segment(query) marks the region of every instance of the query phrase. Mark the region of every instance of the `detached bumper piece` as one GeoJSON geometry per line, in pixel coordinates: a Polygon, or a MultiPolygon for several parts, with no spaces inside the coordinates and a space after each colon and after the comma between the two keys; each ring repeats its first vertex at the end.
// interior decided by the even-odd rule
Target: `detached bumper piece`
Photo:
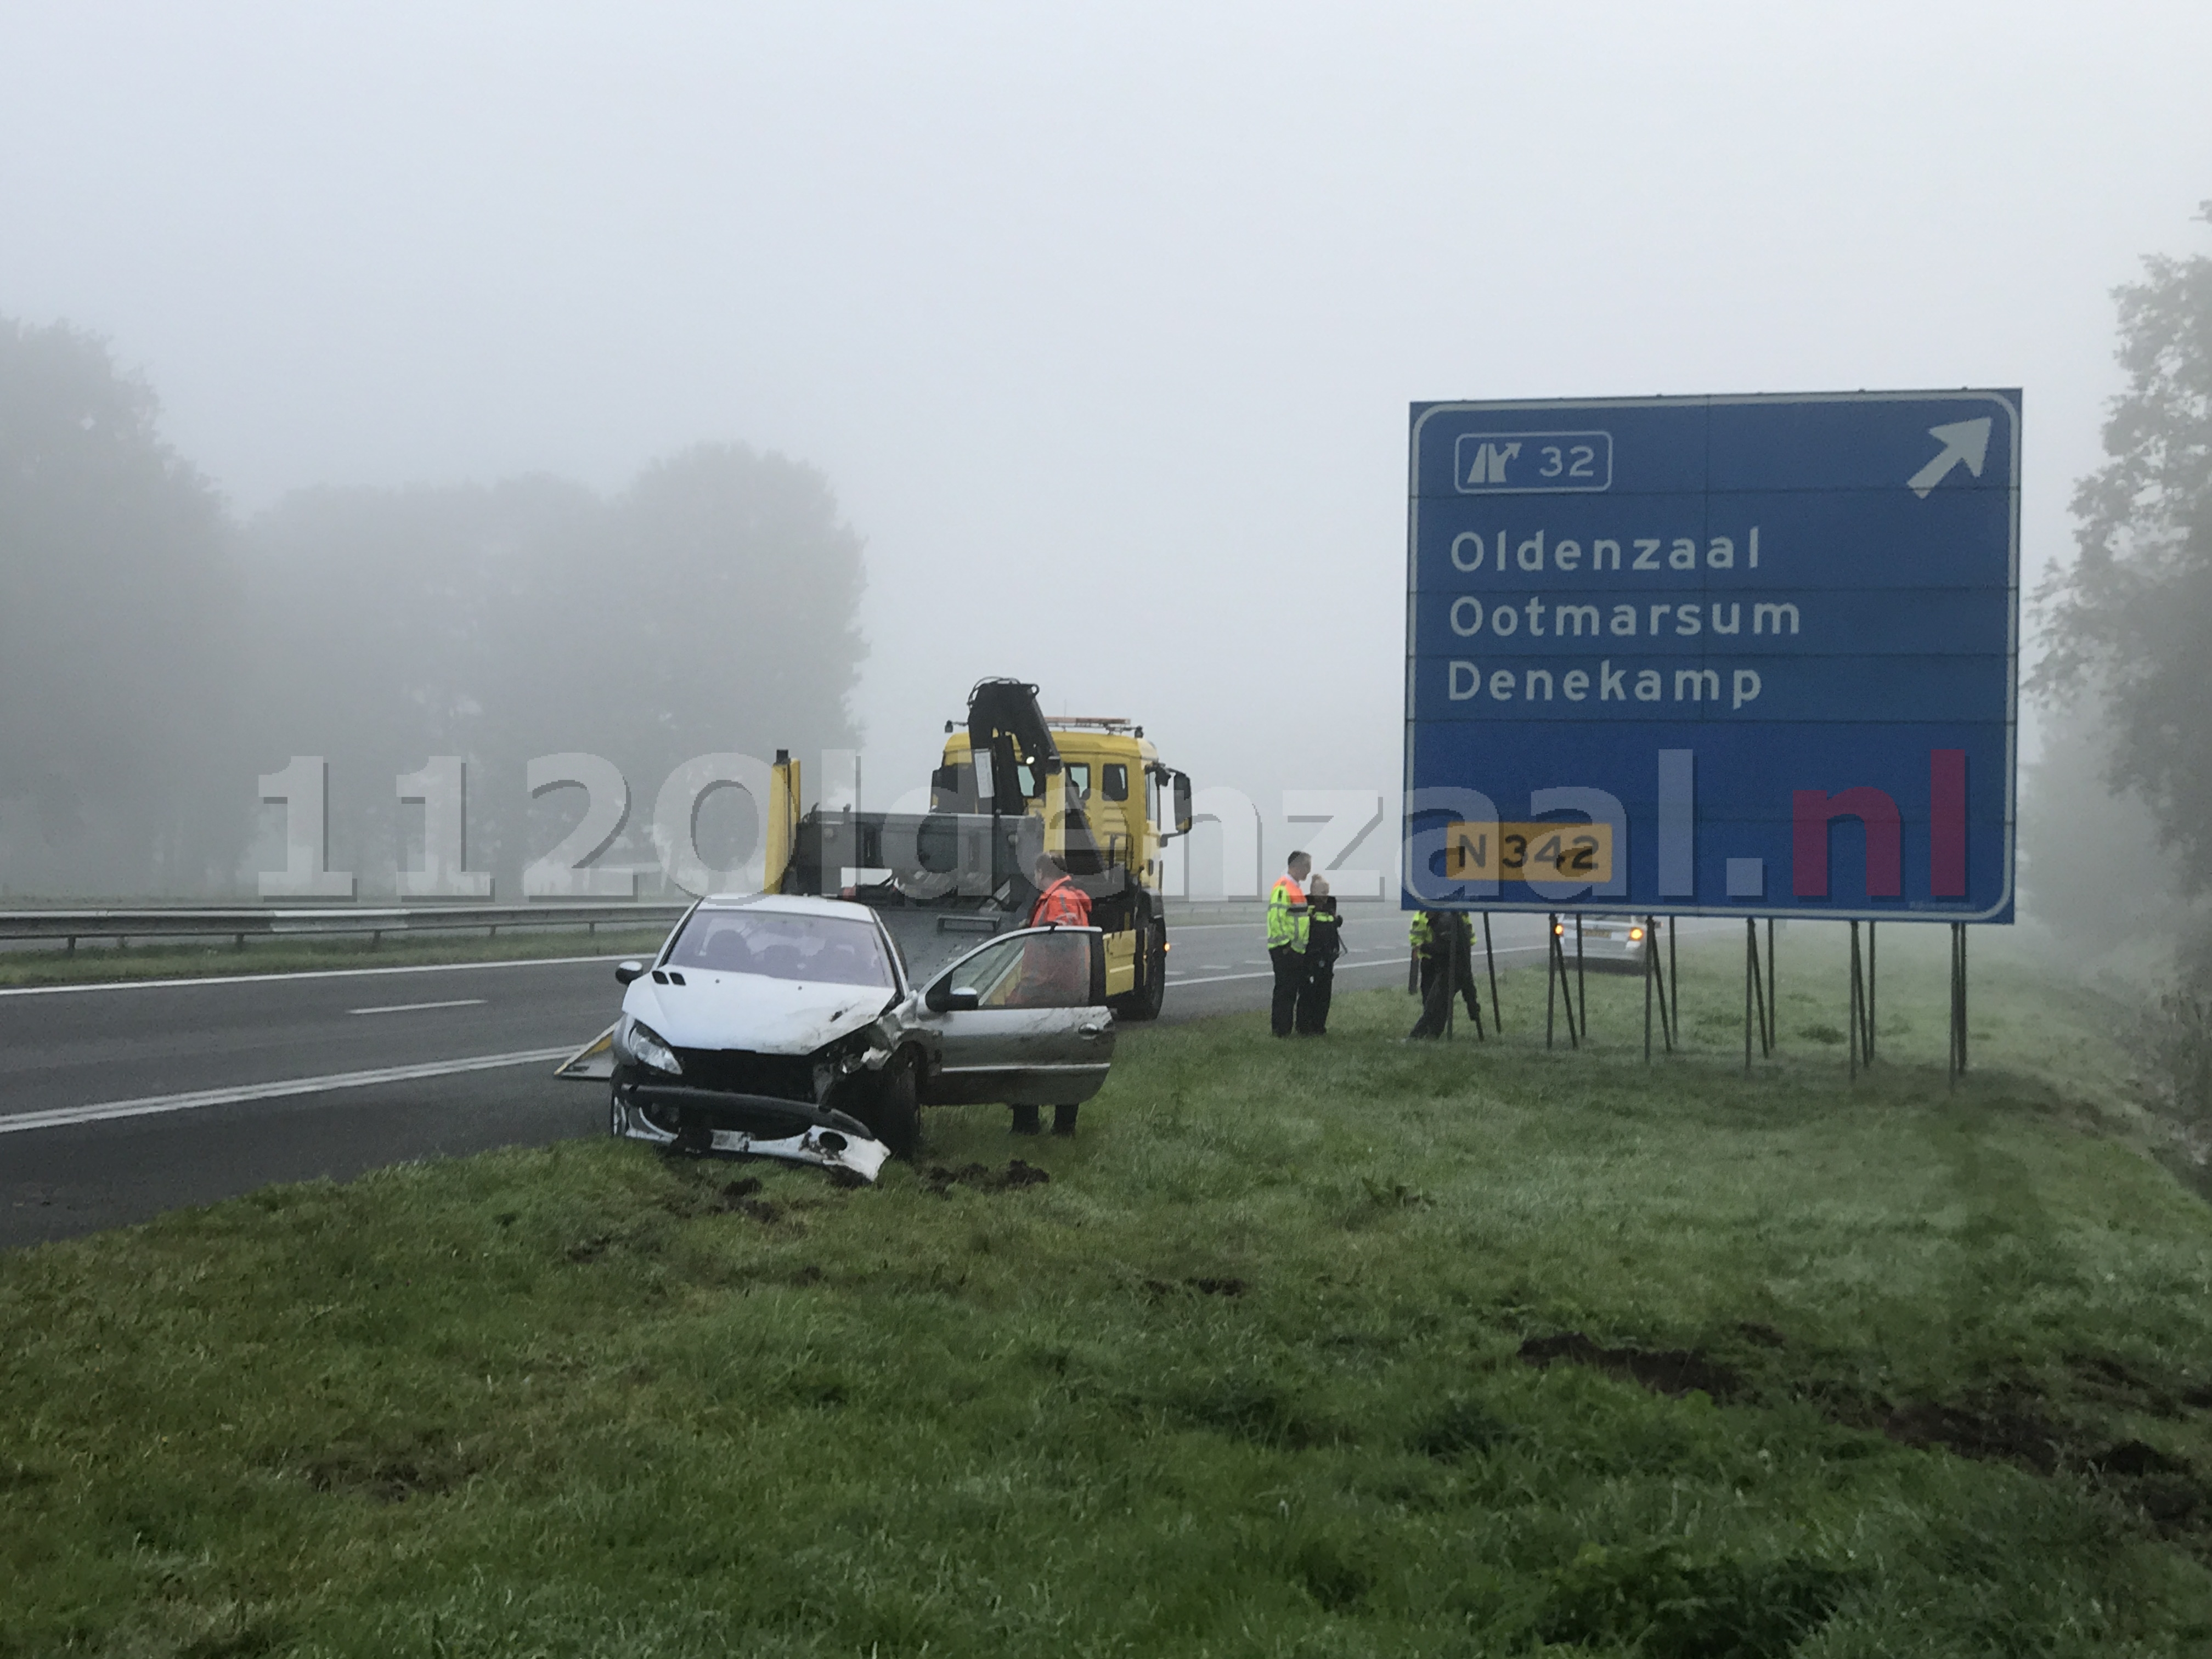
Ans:
{"type": "Polygon", "coordinates": [[[787,1099],[669,1085],[641,1084],[617,1090],[613,1103],[617,1133],[697,1155],[714,1153],[769,1158],[849,1171],[872,1183],[890,1156],[890,1148],[872,1137],[866,1127],[846,1113],[787,1099]]]}

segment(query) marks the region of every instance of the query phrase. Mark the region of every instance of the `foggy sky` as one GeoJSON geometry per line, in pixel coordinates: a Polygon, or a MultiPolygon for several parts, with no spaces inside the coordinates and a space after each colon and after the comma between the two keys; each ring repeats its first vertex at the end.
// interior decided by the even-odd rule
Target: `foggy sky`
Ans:
{"type": "Polygon", "coordinates": [[[0,4],[0,313],[91,327],[163,395],[170,437],[249,514],[300,485],[483,480],[544,470],[611,489],[649,459],[699,440],[737,440],[820,465],[868,545],[870,660],[860,696],[871,802],[924,779],[943,720],[984,673],[1039,681],[1049,710],[1134,716],[1204,785],[1397,787],[1401,720],[1407,404],[1413,399],[2022,385],[2028,580],[2071,544],[2065,504],[2118,384],[2109,292],[2148,251],[2203,247],[2190,215],[2212,191],[2212,13],[2177,5],[993,6],[447,5],[0,4]]]}

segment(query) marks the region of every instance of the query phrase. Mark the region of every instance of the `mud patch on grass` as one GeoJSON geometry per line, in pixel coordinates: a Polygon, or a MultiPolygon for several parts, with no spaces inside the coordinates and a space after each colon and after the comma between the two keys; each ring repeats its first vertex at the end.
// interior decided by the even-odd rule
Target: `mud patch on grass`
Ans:
{"type": "Polygon", "coordinates": [[[2062,1407],[2021,1382],[1981,1390],[1957,1401],[1891,1402],[1836,1383],[1818,1381],[1799,1387],[1797,1394],[1838,1425],[1879,1432],[1893,1443],[1920,1450],[1943,1451],[1977,1461],[2006,1462],[2038,1476],[2083,1478],[2142,1513],[2159,1530],[2166,1534],[2212,1528],[2212,1492],[2190,1463],[2133,1437],[2117,1440],[2067,1416],[2062,1407]]]}
{"type": "Polygon", "coordinates": [[[1049,1172],[1018,1158],[1010,1161],[1003,1170],[994,1170],[980,1163],[972,1163],[956,1168],[933,1164],[921,1170],[921,1182],[933,1192],[944,1194],[957,1185],[990,1192],[1001,1192],[1049,1183],[1049,1172]]]}
{"type": "Polygon", "coordinates": [[[2212,1387],[2185,1374],[2162,1373],[2108,1354],[2076,1352],[2066,1356],[2067,1364],[2081,1392],[2122,1410],[2139,1412],[2166,1419],[2184,1417],[2189,1411],[2212,1408],[2212,1387]]]}
{"type": "Polygon", "coordinates": [[[777,1200],[757,1197],[763,1183],[756,1177],[746,1177],[727,1182],[716,1195],[714,1208],[720,1212],[742,1214],[763,1224],[772,1224],[784,1219],[787,1207],[777,1200]]]}
{"type": "Polygon", "coordinates": [[[1890,1439],[1919,1449],[1942,1449],[1978,1461],[2010,1462],[2039,1474],[2053,1474],[2060,1465],[2067,1436],[2063,1429],[2039,1413],[2031,1403],[2010,1395],[1998,1395],[1958,1406],[1930,1402],[1912,1402],[1890,1412],[1879,1426],[1890,1439]]]}
{"type": "Polygon", "coordinates": [[[2139,1441],[2127,1439],[2092,1455],[2087,1462],[2092,1474],[2142,1512],[2162,1531],[2170,1534],[2201,1529],[2212,1522],[2212,1494],[2187,1462],[2139,1441]]]}
{"type": "MultiPolygon", "coordinates": [[[[2083,1479],[2133,1508],[2162,1534],[2212,1531],[2212,1488],[2186,1461],[2133,1437],[2116,1441],[2079,1421],[2026,1381],[2005,1382],[1952,1400],[1891,1400],[1833,1379],[1815,1377],[1794,1381],[1786,1389],[1838,1426],[1878,1433],[1896,1444],[1923,1451],[1942,1451],[1978,1462],[2008,1463],[2037,1476],[2083,1479]]],[[[1524,1340],[1517,1356],[1528,1364],[1577,1364],[1631,1380],[1656,1393],[1677,1396],[1700,1390],[1719,1402],[1749,1402],[1760,1392],[1738,1371],[1692,1351],[1601,1346],[1578,1331],[1524,1340]]],[[[2073,1356],[2069,1367],[2101,1404],[2142,1411],[2179,1397],[2123,1362],[2106,1356],[2073,1356]]],[[[1749,1339],[1765,1328],[1740,1323],[1737,1333],[1749,1339]]],[[[1449,1432],[1431,1431],[1430,1438],[1449,1442],[1449,1432]]]]}
{"type": "Polygon", "coordinates": [[[1940,1449],[1978,1461],[2008,1462],[2040,1476],[2068,1475],[2087,1479],[2141,1512],[2160,1531],[2170,1533],[2212,1526],[2212,1492],[2189,1462],[2135,1437],[2111,1441],[2091,1427],[2066,1419],[2050,1401],[2022,1385],[1981,1392],[1959,1402],[1913,1402],[1886,1410],[1870,1425],[1863,1412],[1831,1413],[1846,1425],[1877,1427],[1891,1441],[1920,1449],[1940,1449]]]}
{"type": "Polygon", "coordinates": [[[1646,1350],[1631,1346],[1603,1347],[1577,1330],[1523,1341],[1517,1356],[1525,1364],[1542,1367],[1562,1362],[1584,1365],[1632,1380],[1651,1390],[1675,1397],[1702,1391],[1716,1401],[1738,1399],[1750,1392],[1745,1380],[1733,1370],[1691,1350],[1646,1350]]]}
{"type": "Polygon", "coordinates": [[[2191,1473],[2190,1465],[2142,1442],[2129,1439],[2092,1455],[2088,1461],[2091,1467],[2100,1473],[2123,1477],[2191,1473]]]}

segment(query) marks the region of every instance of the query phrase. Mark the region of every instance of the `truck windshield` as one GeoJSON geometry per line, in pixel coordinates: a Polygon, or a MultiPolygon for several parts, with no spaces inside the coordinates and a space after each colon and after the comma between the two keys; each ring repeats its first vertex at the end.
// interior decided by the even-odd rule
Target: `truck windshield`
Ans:
{"type": "Polygon", "coordinates": [[[891,988],[896,981],[874,925],[862,920],[750,910],[708,910],[696,909],[669,955],[666,965],[688,969],[741,973],[793,981],[891,988]]]}

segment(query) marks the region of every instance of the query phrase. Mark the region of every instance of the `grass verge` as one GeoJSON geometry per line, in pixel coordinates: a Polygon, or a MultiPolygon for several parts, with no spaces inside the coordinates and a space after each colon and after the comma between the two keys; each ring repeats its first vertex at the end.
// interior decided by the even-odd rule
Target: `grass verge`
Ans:
{"type": "Polygon", "coordinates": [[[1403,1046],[1403,994],[1347,995],[1325,1042],[1273,1042],[1255,1015],[1132,1034],[1075,1140],[1009,1143],[1000,1112],[940,1113],[921,1164],[851,1192],[796,1170],[670,1161],[633,1146],[581,1142],[280,1189],[131,1230],[0,1257],[0,1654],[1510,1654],[2182,1655],[2212,1644],[2212,1217],[2146,1153],[2144,1125],[2114,1090],[2113,1011],[2015,963],[1978,963],[1978,1073],[1945,1088],[1942,958],[1883,940],[1883,1063],[1854,1088],[1821,1027],[1842,987],[1831,943],[1786,934],[1783,1059],[1744,1079],[1733,957],[1685,952],[1686,1055],[1641,1064],[1640,981],[1591,978],[1592,1048],[1543,1051],[1541,973],[1510,975],[1504,1042],[1403,1046]]]}

